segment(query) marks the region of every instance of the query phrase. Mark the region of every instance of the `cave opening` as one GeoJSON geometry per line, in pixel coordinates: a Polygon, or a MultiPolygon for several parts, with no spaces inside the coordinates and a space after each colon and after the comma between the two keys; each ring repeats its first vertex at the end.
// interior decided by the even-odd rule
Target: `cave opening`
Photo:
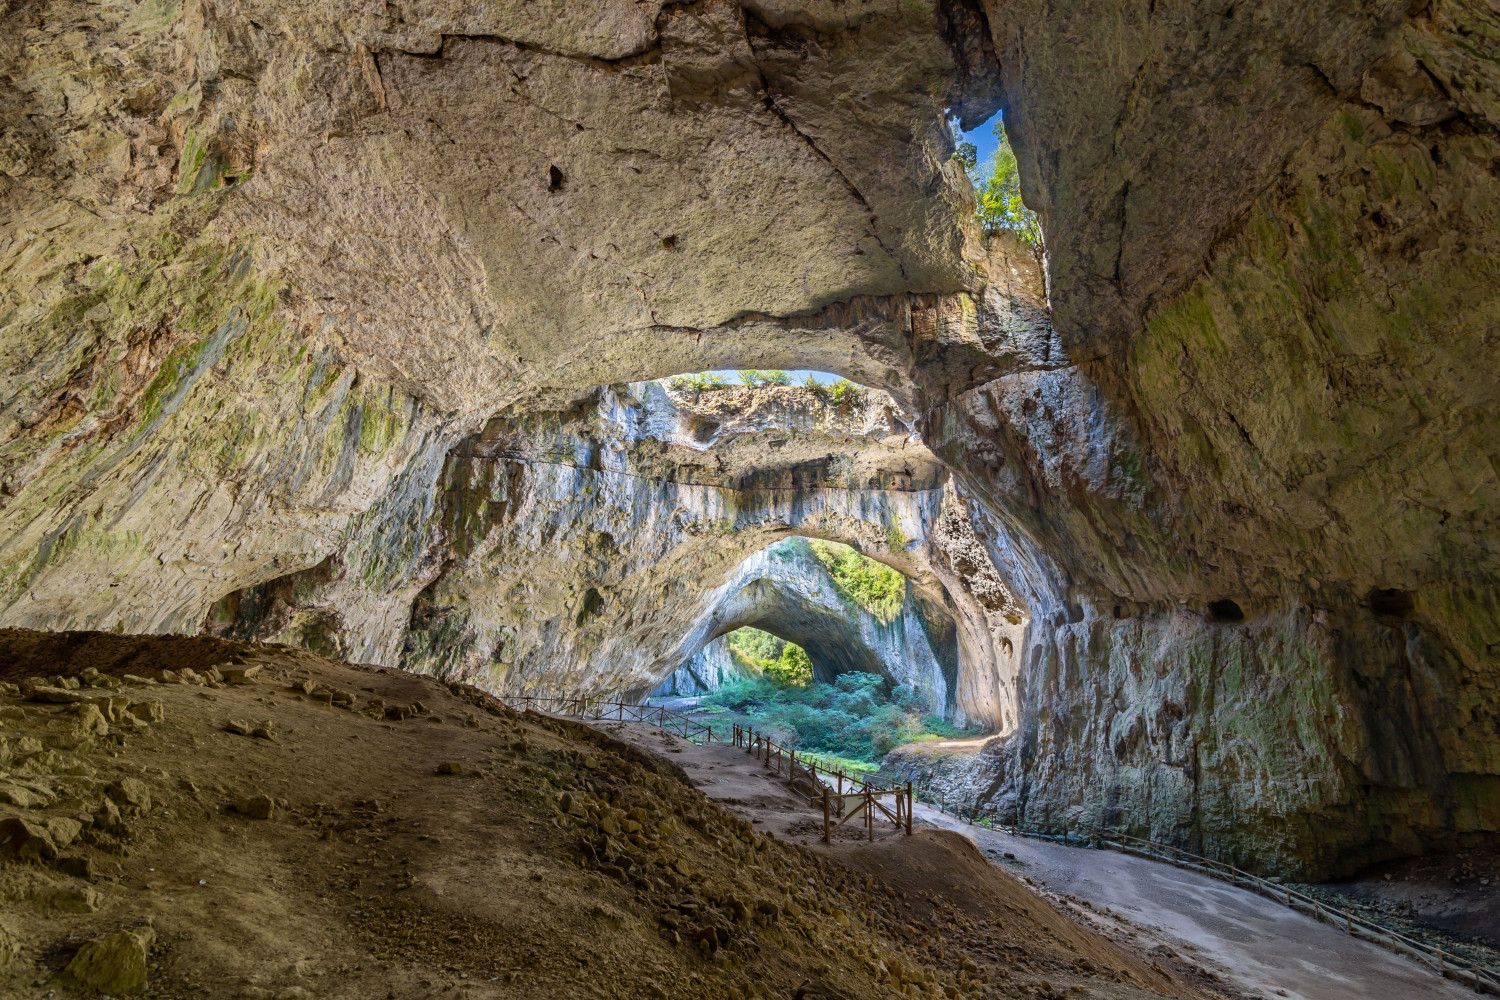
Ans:
{"type": "Polygon", "coordinates": [[[740,724],[772,729],[791,746],[828,754],[873,766],[896,745],[976,730],[957,705],[960,675],[965,668],[955,618],[936,591],[923,596],[923,583],[844,544],[795,535],[777,542],[747,559],[694,626],[683,649],[686,655],[653,691],[652,697],[715,728],[740,724]]]}

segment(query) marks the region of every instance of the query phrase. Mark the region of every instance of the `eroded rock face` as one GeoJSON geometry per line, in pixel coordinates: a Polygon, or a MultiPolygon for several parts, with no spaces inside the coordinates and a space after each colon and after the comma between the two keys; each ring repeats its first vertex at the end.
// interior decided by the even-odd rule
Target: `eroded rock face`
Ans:
{"type": "Polygon", "coordinates": [[[991,568],[987,583],[966,561],[983,552],[965,518],[956,515],[946,471],[915,438],[891,398],[871,389],[838,404],[804,388],[725,389],[694,394],[651,382],[595,390],[564,408],[498,418],[456,450],[447,465],[417,560],[373,543],[349,546],[342,559],[228,597],[209,614],[209,628],[225,635],[285,641],[513,692],[636,696],[651,690],[715,636],[746,623],[767,628],[803,645],[831,671],[866,670],[919,686],[937,713],[990,728],[1013,724],[1022,612],[991,568]],[[850,543],[912,577],[913,594],[898,620],[886,626],[840,596],[815,558],[794,546],[775,559],[763,549],[794,534],[850,543]],[[775,584],[758,603],[752,581],[775,584]]]}
{"type": "Polygon", "coordinates": [[[815,318],[823,307],[902,312],[906,295],[977,287],[982,254],[959,206],[970,198],[942,118],[950,106],[976,122],[996,106],[998,81],[982,15],[964,4],[750,5],[405,4],[386,8],[201,0],[174,9],[61,1],[0,11],[0,344],[5,349],[0,570],[6,621],[48,627],[187,630],[225,593],[309,568],[369,535],[420,534],[447,452],[510,403],[632,379],[742,363],[749,342],[763,366],[815,363],[874,383],[903,381],[905,366],[869,356],[851,323],[815,318]]]}

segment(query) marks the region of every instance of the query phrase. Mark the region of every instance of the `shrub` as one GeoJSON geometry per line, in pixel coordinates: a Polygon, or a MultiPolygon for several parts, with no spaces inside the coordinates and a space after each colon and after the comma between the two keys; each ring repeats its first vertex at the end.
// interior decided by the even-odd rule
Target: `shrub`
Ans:
{"type": "Polygon", "coordinates": [[[766,385],[771,386],[783,386],[792,384],[790,376],[784,370],[739,370],[737,373],[742,384],[748,386],[766,385]]]}
{"type": "Polygon", "coordinates": [[[718,389],[728,387],[728,382],[724,376],[711,372],[701,372],[676,376],[670,379],[669,384],[673,389],[684,390],[701,391],[718,389]]]}
{"type": "MultiPolygon", "coordinates": [[[[963,731],[937,718],[923,716],[924,706],[910,686],[899,686],[887,691],[884,679],[878,675],[858,672],[839,675],[832,684],[813,682],[804,686],[787,686],[767,676],[740,679],[703,698],[701,711],[718,716],[711,720],[716,727],[737,722],[768,734],[773,739],[800,750],[873,765],[898,744],[962,735],[963,731]]],[[[805,657],[800,647],[787,643],[782,656],[793,650],[805,657]]]]}

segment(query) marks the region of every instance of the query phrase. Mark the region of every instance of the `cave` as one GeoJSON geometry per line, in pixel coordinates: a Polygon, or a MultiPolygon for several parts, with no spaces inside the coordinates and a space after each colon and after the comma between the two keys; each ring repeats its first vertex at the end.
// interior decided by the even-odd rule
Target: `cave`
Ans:
{"type": "MultiPolygon", "coordinates": [[[[1426,905],[1409,881],[1474,894],[1475,925],[1500,922],[1481,890],[1500,882],[1500,486],[1494,373],[1500,360],[1500,91],[1494,10],[1473,0],[1409,4],[1119,2],[1051,6],[1018,0],[386,3],[196,0],[178,5],[37,0],[0,6],[0,991],[128,991],[163,981],[168,995],[423,995],[463,980],[475,995],[585,995],[619,956],[587,950],[618,932],[660,945],[618,985],[629,997],[900,995],[1024,996],[1036,970],[970,949],[1000,929],[942,938],[981,973],[928,956],[850,965],[827,955],[900,950],[898,930],[820,923],[813,952],[748,944],[853,892],[874,912],[922,891],[839,855],[755,828],[743,804],[685,798],[697,746],[639,747],[563,714],[515,713],[515,699],[635,708],[751,626],[806,647],[820,678],[877,673],[974,738],[903,749],[878,765],[885,780],[919,782],[940,804],[927,844],[961,801],[969,837],[1128,838],[1321,893],[1348,880],[1389,910],[1426,905]],[[220,860],[246,843],[317,868],[300,888],[266,867],[264,909],[168,905],[153,859],[210,896],[220,860]],[[829,598],[813,545],[843,545],[906,581],[897,617],[873,624],[829,598]],[[692,858],[645,860],[662,829],[698,836],[692,858]],[[440,845],[491,888],[479,899],[427,853],[440,845]],[[247,934],[271,957],[260,971],[211,942],[247,934]],[[473,834],[479,800],[511,803],[516,820],[473,834]],[[550,980],[487,959],[515,943],[550,980]],[[413,783],[451,777],[425,806],[413,783]]],[[[994,870],[986,899],[1083,927],[990,858],[947,843],[933,879],[994,870]]],[[[1071,989],[1127,980],[1165,996],[1196,974],[1101,943],[1071,989]]],[[[1500,942],[1475,931],[1452,954],[1499,977],[1500,942]]],[[[1299,986],[1248,980],[1228,962],[1215,972],[1244,994],[1299,986]]]]}

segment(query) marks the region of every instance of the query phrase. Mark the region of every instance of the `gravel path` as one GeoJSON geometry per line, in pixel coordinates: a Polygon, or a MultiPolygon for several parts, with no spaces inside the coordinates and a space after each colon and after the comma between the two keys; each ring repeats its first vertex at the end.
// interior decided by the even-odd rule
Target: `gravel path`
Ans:
{"type": "MultiPolygon", "coordinates": [[[[1256,997],[1302,1000],[1440,1000],[1472,1000],[1479,995],[1464,986],[1442,979],[1413,962],[1346,934],[1246,890],[1177,867],[1115,852],[1074,848],[967,825],[919,804],[915,814],[920,820],[969,834],[991,860],[1064,902],[1087,902],[1094,911],[1111,911],[1197,963],[1218,972],[1225,983],[1256,997]]],[[[1088,908],[1072,907],[1072,912],[1088,915],[1088,908]]]]}

